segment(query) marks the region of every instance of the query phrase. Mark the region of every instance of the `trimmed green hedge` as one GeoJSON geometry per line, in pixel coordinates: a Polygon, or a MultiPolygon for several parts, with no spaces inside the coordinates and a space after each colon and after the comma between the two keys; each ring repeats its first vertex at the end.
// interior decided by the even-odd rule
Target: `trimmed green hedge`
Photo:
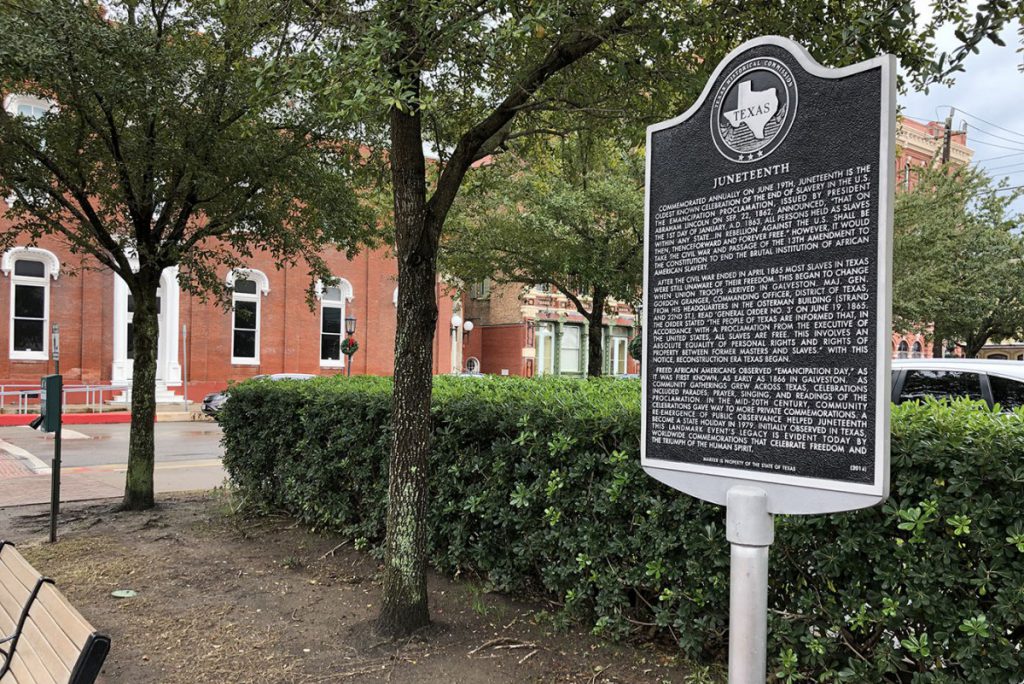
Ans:
{"type": "MultiPolygon", "coordinates": [[[[492,378],[436,378],[434,394],[434,443],[431,478],[430,549],[434,565],[446,574],[478,576],[500,591],[545,594],[592,624],[596,632],[616,637],[656,630],[677,640],[687,657],[702,660],[725,658],[729,564],[723,510],[677,493],[647,477],[639,467],[639,385],[637,381],[492,378]]],[[[892,496],[884,506],[846,514],[778,517],[771,555],[770,659],[780,681],[923,682],[953,681],[1019,684],[1024,676],[1024,520],[1024,413],[1001,415],[969,402],[894,407],[892,496]]],[[[297,382],[248,381],[232,388],[223,416],[226,467],[242,495],[255,505],[287,509],[315,527],[330,527],[375,545],[384,535],[391,381],[377,378],[331,378],[297,382]]]]}

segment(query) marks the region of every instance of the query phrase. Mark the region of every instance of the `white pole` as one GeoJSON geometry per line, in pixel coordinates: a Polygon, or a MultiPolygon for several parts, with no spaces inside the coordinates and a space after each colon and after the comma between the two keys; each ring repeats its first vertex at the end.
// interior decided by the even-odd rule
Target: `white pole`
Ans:
{"type": "Polygon", "coordinates": [[[731,546],[728,684],[765,684],[767,668],[766,649],[767,634],[768,552],[774,537],[773,516],[767,511],[767,492],[752,486],[734,486],[727,492],[727,538],[731,546]]]}

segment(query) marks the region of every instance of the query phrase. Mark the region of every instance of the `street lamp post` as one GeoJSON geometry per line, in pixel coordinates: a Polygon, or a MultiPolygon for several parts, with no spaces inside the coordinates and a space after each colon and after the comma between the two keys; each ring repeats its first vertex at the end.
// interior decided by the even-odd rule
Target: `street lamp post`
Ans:
{"type": "Polygon", "coordinates": [[[461,347],[465,339],[473,329],[475,324],[470,320],[464,320],[460,314],[454,313],[451,319],[452,353],[452,373],[459,373],[462,369],[462,351],[461,347]]]}
{"type": "Polygon", "coordinates": [[[345,317],[345,329],[347,336],[346,340],[342,343],[342,351],[347,357],[346,367],[347,371],[346,375],[351,377],[352,357],[358,349],[358,344],[353,337],[356,330],[356,316],[350,315],[345,317]]]}

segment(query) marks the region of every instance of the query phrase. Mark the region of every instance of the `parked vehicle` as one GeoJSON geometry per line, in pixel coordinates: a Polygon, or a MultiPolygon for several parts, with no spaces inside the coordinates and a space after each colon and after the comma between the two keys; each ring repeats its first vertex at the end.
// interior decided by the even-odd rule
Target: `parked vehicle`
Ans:
{"type": "Polygon", "coordinates": [[[985,401],[989,406],[998,403],[1003,410],[1010,410],[1024,405],[1024,362],[1019,361],[944,358],[940,359],[896,359],[892,361],[892,401],[897,404],[930,396],[937,398],[968,398],[985,401]]]}
{"type": "MultiPolygon", "coordinates": [[[[227,389],[222,391],[206,395],[203,400],[201,409],[204,414],[214,417],[221,411],[228,398],[227,389]]],[[[271,381],[288,380],[304,380],[314,378],[319,376],[313,374],[291,373],[277,373],[279,374],[261,375],[254,376],[252,380],[267,380],[271,381]]]]}

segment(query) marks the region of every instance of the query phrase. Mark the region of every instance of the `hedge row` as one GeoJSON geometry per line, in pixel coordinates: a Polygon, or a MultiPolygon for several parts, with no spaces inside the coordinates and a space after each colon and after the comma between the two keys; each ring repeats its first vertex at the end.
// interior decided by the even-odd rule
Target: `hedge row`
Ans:
{"type": "MultiPolygon", "coordinates": [[[[437,378],[433,404],[434,432],[429,546],[434,565],[444,573],[476,576],[502,592],[543,594],[563,603],[568,612],[591,622],[596,632],[618,637],[656,628],[695,660],[724,659],[727,642],[729,555],[724,533],[724,511],[675,492],[649,478],[638,466],[639,390],[637,381],[491,378],[437,378]]],[[[778,516],[771,556],[770,660],[781,681],[930,682],[952,681],[1019,684],[1024,676],[1024,521],[1024,414],[999,415],[973,403],[895,407],[893,418],[892,496],[883,507],[825,516],[778,516]]],[[[239,491],[254,504],[287,509],[311,525],[336,529],[375,545],[384,537],[391,381],[374,377],[286,382],[252,381],[233,387],[223,415],[226,466],[239,491]]]]}

